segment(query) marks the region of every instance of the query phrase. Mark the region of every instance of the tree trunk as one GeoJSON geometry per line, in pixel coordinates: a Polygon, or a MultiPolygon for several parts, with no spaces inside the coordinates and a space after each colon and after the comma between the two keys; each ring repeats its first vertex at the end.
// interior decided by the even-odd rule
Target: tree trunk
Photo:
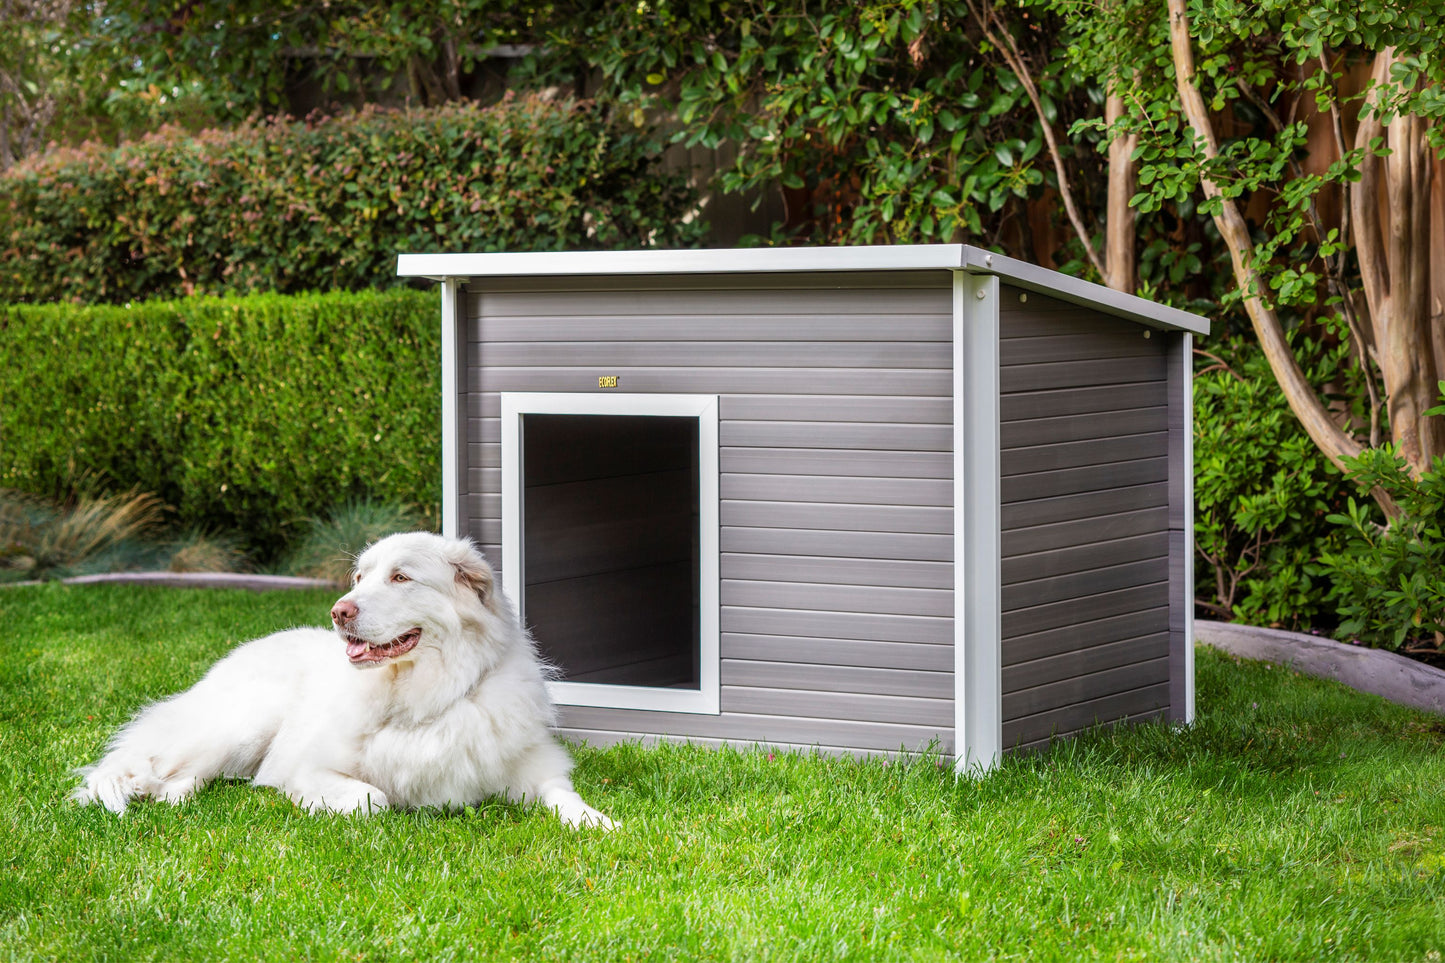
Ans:
{"type": "MultiPolygon", "coordinates": [[[[1207,198],[1220,198],[1220,209],[1213,219],[1230,252],[1236,284],[1243,295],[1245,308],[1274,375],[1291,408],[1313,442],[1337,467],[1343,469],[1343,457],[1357,457],[1363,449],[1360,443],[1336,424],[1299,366],[1276,312],[1260,297],[1266,286],[1253,264],[1254,252],[1248,227],[1236,202],[1223,195],[1218,185],[1206,175],[1201,175],[1201,185],[1207,198]]],[[[1218,157],[1218,144],[1204,99],[1195,85],[1195,69],[1185,0],[1168,0],[1172,56],[1182,109],[1208,160],[1218,157]]]]}
{"type": "MultiPolygon", "coordinates": [[[[1137,135],[1116,136],[1110,143],[1108,151],[1108,177],[1105,232],[1104,279],[1108,287],[1126,293],[1133,293],[1136,289],[1135,211],[1129,203],[1136,190],[1136,164],[1132,157],[1137,145],[1137,135]]],[[[1106,122],[1111,128],[1124,115],[1124,100],[1120,93],[1111,90],[1106,102],[1106,122]]]]}
{"type": "MultiPolygon", "coordinates": [[[[1361,119],[1354,146],[1365,150],[1359,186],[1352,192],[1353,238],[1385,392],[1392,440],[1416,477],[1429,467],[1432,457],[1445,453],[1445,419],[1425,417],[1424,412],[1437,403],[1439,371],[1434,354],[1442,333],[1434,330],[1431,306],[1431,242],[1432,159],[1426,141],[1426,121],[1417,115],[1401,114],[1385,127],[1375,115],[1361,119]],[[1381,137],[1391,153],[1382,158],[1368,148],[1373,139],[1381,137]]],[[[1378,83],[1388,82],[1395,51],[1387,48],[1376,55],[1373,76],[1378,83]]]]}

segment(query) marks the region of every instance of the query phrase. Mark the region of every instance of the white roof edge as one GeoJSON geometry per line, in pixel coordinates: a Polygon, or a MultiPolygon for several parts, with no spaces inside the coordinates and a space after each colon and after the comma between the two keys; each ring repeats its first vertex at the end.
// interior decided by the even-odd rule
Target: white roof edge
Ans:
{"type": "Polygon", "coordinates": [[[398,275],[429,277],[459,276],[466,277],[801,272],[934,269],[961,268],[964,254],[963,245],[900,245],[882,246],[710,249],[451,254],[400,254],[398,261],[398,275]]]}
{"type": "Polygon", "coordinates": [[[993,274],[1021,288],[1101,310],[1157,328],[1185,330],[1197,334],[1208,334],[1209,319],[1021,261],[964,244],[820,247],[609,251],[400,254],[397,275],[432,279],[482,277],[595,276],[730,273],[839,272],[948,269],[993,274]]]}
{"type": "Polygon", "coordinates": [[[1023,261],[964,245],[963,269],[971,273],[991,273],[1018,287],[1084,306],[1095,307],[1155,328],[1182,330],[1201,335],[1208,335],[1210,319],[1166,305],[1023,261]]]}

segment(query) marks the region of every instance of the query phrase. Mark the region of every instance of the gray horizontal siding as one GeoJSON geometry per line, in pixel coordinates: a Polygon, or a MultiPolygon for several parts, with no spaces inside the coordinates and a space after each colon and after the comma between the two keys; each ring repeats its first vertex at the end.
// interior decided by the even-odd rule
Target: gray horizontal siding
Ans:
{"type": "Polygon", "coordinates": [[[1151,508],[1011,529],[1009,536],[1004,542],[1004,566],[1011,570],[1003,577],[1026,578],[1026,573],[1055,564],[1047,556],[1051,553],[1069,553],[1070,563],[1088,566],[1112,563],[1111,555],[1117,548],[1106,543],[1144,535],[1157,534],[1162,521],[1167,519],[1167,508],[1162,505],[1151,508]],[[1084,548],[1083,558],[1071,552],[1074,548],[1084,548]],[[1014,562],[1020,557],[1027,558],[1028,562],[1014,562]],[[1096,550],[1100,553],[1096,557],[1091,553],[1096,550]]]}
{"type": "Polygon", "coordinates": [[[1099,670],[1092,664],[1081,665],[1076,672],[1052,682],[1027,688],[1015,688],[1005,692],[1003,700],[1005,718],[1016,720],[1070,709],[1082,702],[1151,687],[1169,681],[1168,655],[1148,657],[1161,649],[1157,639],[1152,647],[1140,647],[1134,654],[1134,659],[1124,664],[1099,670]]]}
{"type": "Polygon", "coordinates": [[[953,585],[953,569],[950,563],[890,559],[854,558],[728,553],[722,558],[721,577],[725,579],[767,580],[773,582],[807,582],[853,586],[892,586],[928,589],[951,589],[953,585]]]}
{"type": "Polygon", "coordinates": [[[1056,657],[1071,657],[1077,653],[1100,650],[1104,646],[1119,641],[1155,635],[1166,613],[1163,606],[1149,604],[1150,599],[1140,598],[1137,605],[1120,614],[1105,615],[1095,619],[1080,619],[1059,627],[1041,629],[1035,632],[1012,636],[1008,639],[1003,651],[1005,668],[1027,662],[1062,661],[1056,657]]]}
{"type": "MultiPolygon", "coordinates": [[[[600,315],[565,314],[553,317],[543,329],[536,324],[534,316],[489,317],[485,329],[486,339],[504,343],[586,342],[596,339],[599,333],[614,333],[618,342],[792,342],[820,340],[862,342],[882,341],[877,315],[819,317],[796,314],[762,314],[745,316],[689,317],[681,324],[681,315],[600,315]]],[[[890,314],[886,337],[906,342],[929,340],[937,331],[937,319],[933,314],[890,314]]],[[[469,340],[480,341],[483,331],[481,319],[472,319],[469,340]]]]}
{"type": "Polygon", "coordinates": [[[1170,540],[1166,534],[1152,529],[1141,535],[1107,539],[1097,537],[1084,544],[1052,545],[1042,551],[1011,556],[1002,560],[1002,579],[1012,585],[1026,584],[1033,580],[1086,571],[1142,559],[1152,560],[1168,557],[1170,540]]]}
{"type": "Polygon", "coordinates": [[[1164,640],[1156,634],[1123,640],[1090,647],[1071,648],[1056,657],[1046,657],[1014,663],[1003,668],[1004,687],[1015,694],[1052,684],[1083,677],[1095,672],[1146,663],[1155,658],[1164,640]]]}
{"type": "Polygon", "coordinates": [[[1159,717],[1169,710],[1169,686],[1166,681],[1158,684],[1076,702],[1066,707],[1018,717],[1006,718],[1003,727],[1004,746],[1019,749],[1043,745],[1054,739],[1074,734],[1091,727],[1128,720],[1139,721],[1159,717]]]}
{"type": "Polygon", "coordinates": [[[730,553],[794,555],[813,555],[821,557],[949,562],[953,560],[953,534],[901,534],[882,532],[845,532],[784,529],[733,528],[724,526],[720,533],[721,549],[725,556],[730,553]]]}
{"type": "Polygon", "coordinates": [[[1108,385],[1130,385],[1162,378],[1162,373],[1152,357],[1144,356],[1130,356],[1111,359],[1092,359],[1077,361],[1015,365],[1008,367],[1009,387],[1014,391],[1052,391],[1096,388],[1108,385]]]}
{"type": "Polygon", "coordinates": [[[922,395],[951,392],[951,373],[946,369],[917,369],[815,368],[719,367],[698,365],[665,369],[646,366],[640,356],[627,365],[592,365],[579,358],[576,365],[543,368],[523,367],[500,368],[487,365],[479,373],[473,388],[484,393],[506,391],[596,391],[598,375],[618,376],[618,390],[630,392],[682,392],[726,395],[733,392],[748,394],[781,394],[793,389],[812,395],[873,396],[922,395]]]}
{"type": "Polygon", "coordinates": [[[1071,468],[1119,463],[1154,457],[1167,446],[1167,434],[1162,431],[1142,434],[1132,434],[1100,439],[1090,439],[1009,449],[1001,452],[1001,473],[1012,476],[1071,468]]]}
{"type": "MultiPolygon", "coordinates": [[[[724,421],[881,422],[903,424],[951,424],[952,410],[949,397],[899,397],[767,394],[739,394],[722,397],[720,415],[724,421]]],[[[497,418],[500,414],[500,398],[496,393],[466,395],[467,418],[497,418]]]]}
{"type": "Polygon", "coordinates": [[[777,420],[819,422],[884,422],[892,424],[952,424],[951,400],[947,397],[919,397],[859,398],[819,396],[759,395],[734,395],[721,400],[721,417],[726,421],[770,421],[777,420]]]}
{"type": "Polygon", "coordinates": [[[1154,714],[1168,707],[1170,580],[1170,417],[1165,339],[1140,327],[1035,294],[1005,290],[1001,311],[1002,636],[1004,745],[1024,746],[1125,717],[1154,714]]]}
{"type": "Polygon", "coordinates": [[[1086,386],[1052,390],[1018,388],[1014,393],[1002,395],[1000,401],[1000,417],[1002,422],[1010,422],[1104,412],[1126,411],[1157,405],[1160,391],[1158,379],[1132,383],[1113,383],[1101,386],[1086,386]]]}
{"type": "MultiPolygon", "coordinates": [[[[500,369],[584,366],[590,369],[610,369],[636,365],[644,358],[649,367],[745,367],[758,360],[757,344],[745,342],[609,342],[605,341],[512,343],[487,341],[485,347],[489,365],[500,369]]],[[[948,367],[950,356],[936,350],[931,342],[807,342],[767,342],[768,351],[778,366],[802,369],[928,369],[948,367]]],[[[482,346],[472,345],[468,353],[468,364],[480,362],[482,346]]]]}
{"type": "Polygon", "coordinates": [[[719,395],[722,709],[718,716],[563,706],[562,731],[586,738],[675,737],[835,748],[841,751],[889,751],[952,739],[952,287],[950,274],[871,279],[811,278],[648,279],[547,279],[534,282],[492,282],[467,294],[466,505],[470,530],[487,546],[500,541],[500,391],[593,392],[602,374],[618,377],[618,391],[719,395]]]}
{"type": "Polygon", "coordinates": [[[719,426],[720,444],[729,447],[757,447],[775,449],[791,448],[860,449],[875,451],[925,451],[950,452],[952,447],[952,430],[950,425],[930,425],[855,423],[755,421],[724,420],[719,426]]]}
{"type": "Polygon", "coordinates": [[[755,634],[726,633],[722,636],[721,645],[724,660],[869,668],[912,670],[936,674],[951,674],[953,667],[953,654],[950,646],[861,640],[785,637],[755,634]]]}
{"type": "Polygon", "coordinates": [[[895,451],[795,449],[787,452],[785,457],[775,450],[763,448],[723,447],[720,452],[720,465],[725,481],[729,474],[741,473],[852,476],[856,478],[915,479],[951,479],[952,461],[948,454],[930,450],[918,452],[895,451]]]}
{"type": "Polygon", "coordinates": [[[563,727],[556,731],[567,742],[601,748],[623,744],[651,747],[663,744],[681,744],[714,749],[728,748],[748,752],[782,752],[825,757],[864,759],[886,752],[893,755],[938,753],[931,740],[910,747],[902,746],[889,750],[873,750],[844,746],[832,746],[820,743],[790,743],[777,740],[749,740],[742,738],[725,739],[632,731],[621,731],[597,729],[574,729],[563,727]]]}
{"type": "MultiPolygon", "coordinates": [[[[1025,502],[1005,502],[1001,509],[1002,528],[1006,532],[1066,522],[1076,522],[1134,513],[1148,509],[1165,507],[1166,522],[1169,489],[1167,482],[1142,482],[1136,484],[1036,499],[1025,502]]],[[[1002,552],[1006,556],[1014,553],[1006,537],[1002,552]]],[[[1007,478],[1002,489],[1008,490],[1007,478]]]]}
{"type": "Polygon", "coordinates": [[[953,641],[952,619],[940,617],[731,606],[724,602],[722,623],[727,631],[756,634],[771,632],[784,636],[805,637],[818,636],[835,638],[951,645],[953,641]]]}
{"type": "Polygon", "coordinates": [[[720,494],[723,499],[737,501],[745,500],[778,502],[815,501],[860,505],[935,506],[950,497],[952,479],[910,478],[884,478],[868,477],[729,473],[722,477],[720,494]]]}
{"type": "Polygon", "coordinates": [[[664,712],[645,712],[564,705],[560,709],[559,730],[575,738],[588,738],[589,733],[629,740],[657,735],[679,740],[696,738],[718,744],[819,747],[873,753],[919,751],[937,743],[947,753],[952,743],[952,730],[933,725],[917,725],[854,720],[844,717],[820,718],[727,712],[714,716],[664,712]]]}
{"type": "Polygon", "coordinates": [[[725,579],[721,582],[723,603],[744,606],[830,611],[837,610],[873,614],[923,615],[950,619],[953,614],[952,589],[868,586],[840,584],[812,584],[795,581],[725,579]]]}

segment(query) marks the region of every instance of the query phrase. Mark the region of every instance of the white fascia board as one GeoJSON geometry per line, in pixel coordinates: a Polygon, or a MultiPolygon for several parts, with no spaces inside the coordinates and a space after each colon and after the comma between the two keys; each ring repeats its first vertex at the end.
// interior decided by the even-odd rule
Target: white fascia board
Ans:
{"type": "Polygon", "coordinates": [[[1180,330],[1205,336],[1210,328],[1208,319],[1045,268],[967,245],[939,244],[818,247],[671,250],[400,254],[397,275],[438,280],[449,278],[728,274],[737,273],[847,272],[915,270],[950,270],[994,275],[1015,286],[1099,310],[1161,330],[1180,330]]]}
{"type": "Polygon", "coordinates": [[[1161,330],[1178,330],[1200,335],[1208,335],[1210,321],[1206,318],[1146,299],[1116,291],[1110,288],[1013,258],[965,245],[962,268],[972,273],[991,273],[1017,287],[1083,306],[1094,308],[1161,330]]]}
{"type": "Polygon", "coordinates": [[[438,279],[446,277],[603,276],[654,274],[762,273],[942,269],[960,269],[965,251],[962,245],[883,245],[877,246],[664,250],[513,253],[406,254],[398,256],[398,275],[438,279]]]}

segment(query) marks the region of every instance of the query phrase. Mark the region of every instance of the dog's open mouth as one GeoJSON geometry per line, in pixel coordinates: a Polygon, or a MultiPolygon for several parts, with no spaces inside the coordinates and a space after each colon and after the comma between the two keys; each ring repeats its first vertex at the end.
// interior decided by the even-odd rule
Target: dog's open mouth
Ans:
{"type": "Polygon", "coordinates": [[[378,663],[402,655],[415,647],[420,640],[421,628],[412,629],[400,636],[386,643],[374,644],[348,633],[345,637],[347,656],[353,664],[378,663]]]}

